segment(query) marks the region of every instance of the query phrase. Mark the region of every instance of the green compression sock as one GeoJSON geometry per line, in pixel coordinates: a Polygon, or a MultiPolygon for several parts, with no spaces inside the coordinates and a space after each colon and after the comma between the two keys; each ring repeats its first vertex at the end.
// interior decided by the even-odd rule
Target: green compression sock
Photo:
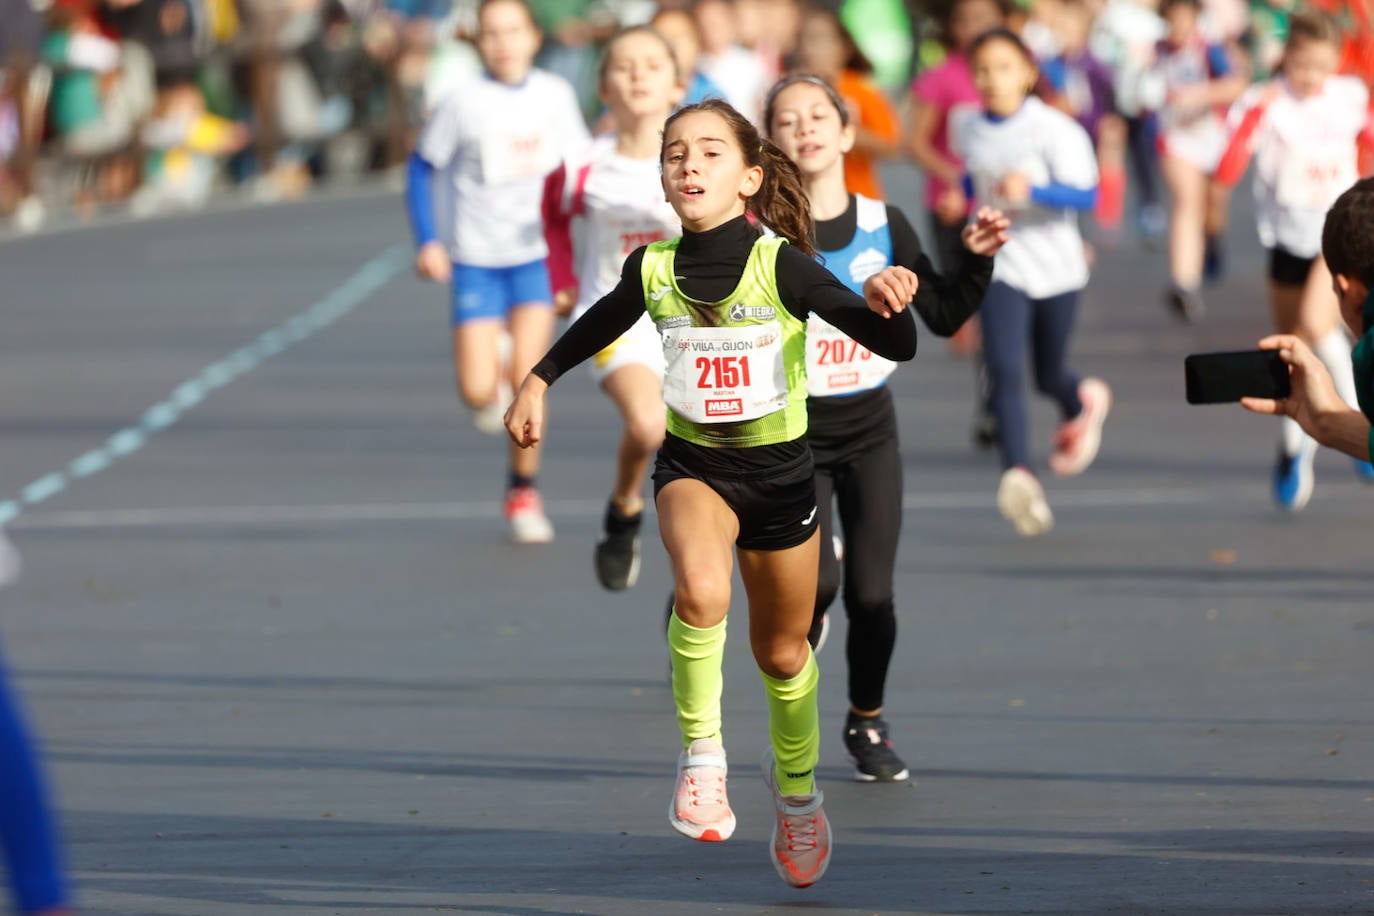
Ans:
{"type": "Polygon", "coordinates": [[[697,628],[684,623],[674,611],[669,620],[668,629],[673,692],[684,748],[694,740],[701,738],[721,739],[721,698],[723,686],[722,668],[726,635],[726,619],[709,628],[697,628]]]}
{"type": "Polygon", "coordinates": [[[761,672],[767,695],[771,740],[774,753],[777,786],[782,795],[811,795],[814,791],[814,770],[818,761],[820,740],[818,702],[819,669],[812,653],[801,672],[789,679],[777,679],[761,672]]]}

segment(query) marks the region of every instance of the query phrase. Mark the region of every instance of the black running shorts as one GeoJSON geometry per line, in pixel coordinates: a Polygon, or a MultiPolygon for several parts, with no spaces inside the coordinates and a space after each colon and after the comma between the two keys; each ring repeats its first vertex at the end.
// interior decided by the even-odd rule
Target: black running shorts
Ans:
{"type": "Polygon", "coordinates": [[[809,539],[818,526],[813,459],[805,439],[781,445],[739,449],[706,448],[669,434],[657,455],[653,476],[655,495],[675,479],[695,479],[707,485],[723,499],[737,517],[740,529],[735,545],[740,549],[776,551],[796,547],[809,539]]]}
{"type": "Polygon", "coordinates": [[[1294,254],[1281,246],[1275,246],[1269,250],[1269,277],[1273,283],[1280,286],[1297,287],[1305,286],[1312,266],[1315,262],[1315,257],[1302,257],[1294,254]]]}

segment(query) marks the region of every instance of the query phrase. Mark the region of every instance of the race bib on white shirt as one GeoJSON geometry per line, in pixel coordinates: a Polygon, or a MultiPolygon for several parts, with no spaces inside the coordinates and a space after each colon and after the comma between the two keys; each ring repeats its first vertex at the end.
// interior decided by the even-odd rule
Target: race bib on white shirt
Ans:
{"type": "Polygon", "coordinates": [[[701,424],[750,421],[777,412],[787,406],[788,393],[780,323],[774,321],[763,324],[723,327],[672,327],[662,331],[665,357],[664,398],[667,405],[688,421],[701,424]]]}
{"type": "Polygon", "coordinates": [[[1275,190],[1275,199],[1284,208],[1325,211],[1344,190],[1354,183],[1358,176],[1354,146],[1349,143],[1317,143],[1301,145],[1290,150],[1280,165],[1275,190]]]}
{"type": "Polygon", "coordinates": [[[487,184],[501,184],[543,177],[557,166],[556,157],[545,131],[538,130],[521,132],[512,130],[495,130],[482,134],[479,139],[482,174],[487,184]]]}
{"type": "Polygon", "coordinates": [[[809,317],[807,327],[807,365],[808,395],[815,397],[823,397],[851,394],[879,387],[895,370],[897,363],[876,355],[815,314],[809,317]]]}

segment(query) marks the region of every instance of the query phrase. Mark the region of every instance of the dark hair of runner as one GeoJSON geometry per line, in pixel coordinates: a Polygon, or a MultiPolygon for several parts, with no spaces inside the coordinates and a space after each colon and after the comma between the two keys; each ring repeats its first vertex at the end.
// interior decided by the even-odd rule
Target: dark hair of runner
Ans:
{"type": "Polygon", "coordinates": [[[712,98],[679,109],[665,121],[660,154],[660,164],[664,157],[666,140],[671,127],[681,117],[694,113],[712,113],[724,120],[732,133],[748,167],[762,167],[763,176],[760,188],[746,203],[746,211],[808,256],[814,258],[814,221],[798,168],[776,145],[761,136],[753,124],[728,103],[712,98]]]}
{"type": "Polygon", "coordinates": [[[842,126],[847,126],[850,121],[849,110],[836,89],[828,82],[822,78],[812,74],[798,73],[785,76],[773,84],[766,97],[763,121],[765,129],[771,137],[776,98],[781,92],[791,86],[804,83],[816,86],[824,90],[830,101],[839,114],[842,126]]]}
{"type": "Polygon", "coordinates": [[[835,10],[818,7],[813,7],[805,11],[805,17],[812,17],[826,20],[833,28],[845,50],[845,57],[842,67],[847,70],[870,76],[874,71],[874,66],[858,45],[852,33],[835,10]]]}
{"type": "Polygon", "coordinates": [[[1294,15],[1290,21],[1286,49],[1290,49],[1304,41],[1330,44],[1339,47],[1341,34],[1337,21],[1328,14],[1318,10],[1305,10],[1294,15]]]}
{"type": "Polygon", "coordinates": [[[1038,72],[1039,68],[1034,55],[1018,35],[1006,27],[997,27],[984,32],[977,37],[970,46],[968,53],[968,57],[970,61],[977,55],[981,48],[992,42],[1000,41],[1012,45],[1022,56],[1032,70],[1038,72]]]}
{"type": "Polygon", "coordinates": [[[683,82],[684,76],[671,44],[663,34],[650,25],[644,24],[624,28],[615,33],[605,44],[598,70],[598,84],[604,84],[612,50],[617,42],[628,36],[636,34],[645,34],[657,39],[664,47],[678,83],[683,82]]]}
{"type": "Polygon", "coordinates": [[[1369,289],[1374,291],[1374,177],[1367,177],[1357,182],[1340,195],[1326,215],[1322,236],[1322,253],[1331,272],[1361,281],[1369,289]]]}

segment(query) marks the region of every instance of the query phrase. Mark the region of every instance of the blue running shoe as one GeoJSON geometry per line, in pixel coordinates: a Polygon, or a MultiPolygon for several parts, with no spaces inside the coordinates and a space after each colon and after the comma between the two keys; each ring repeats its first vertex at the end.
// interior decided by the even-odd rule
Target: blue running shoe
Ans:
{"type": "Polygon", "coordinates": [[[1368,484],[1374,483],[1374,464],[1364,460],[1354,459],[1354,466],[1358,479],[1362,482],[1368,484]]]}
{"type": "Polygon", "coordinates": [[[1297,455],[1290,456],[1280,448],[1274,470],[1273,485],[1274,500],[1282,508],[1291,512],[1301,511],[1310,500],[1314,484],[1313,466],[1314,446],[1311,442],[1302,444],[1297,455]]]}

